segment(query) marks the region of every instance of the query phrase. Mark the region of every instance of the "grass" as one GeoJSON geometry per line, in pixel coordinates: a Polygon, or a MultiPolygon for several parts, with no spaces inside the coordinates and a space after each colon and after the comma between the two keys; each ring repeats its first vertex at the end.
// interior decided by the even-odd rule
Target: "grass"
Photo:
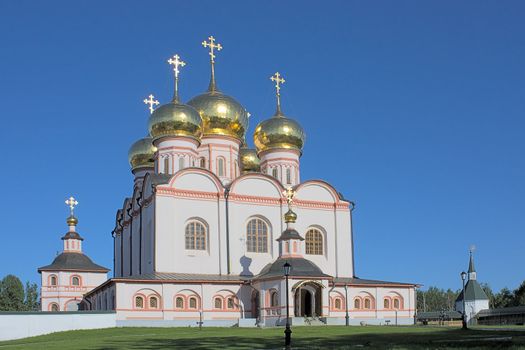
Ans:
{"type": "MultiPolygon", "coordinates": [[[[142,349],[195,349],[199,350],[216,349],[283,349],[283,328],[254,329],[238,328],[205,328],[201,330],[194,328],[113,328],[111,329],[70,331],[0,343],[0,350],[15,349],[142,349]]],[[[319,327],[297,327],[293,329],[292,339],[293,349],[352,349],[356,348],[379,349],[398,349],[495,348],[525,349],[525,327],[512,330],[494,329],[485,330],[479,329],[464,331],[456,328],[432,327],[358,326],[351,327],[335,326],[321,326],[319,327]]]]}

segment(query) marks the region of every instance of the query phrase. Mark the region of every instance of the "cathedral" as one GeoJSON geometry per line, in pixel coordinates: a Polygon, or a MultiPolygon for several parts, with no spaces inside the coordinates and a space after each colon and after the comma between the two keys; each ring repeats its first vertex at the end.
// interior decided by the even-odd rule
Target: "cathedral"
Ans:
{"type": "Polygon", "coordinates": [[[151,95],[144,101],[150,112],[146,136],[131,145],[128,156],[134,180],[132,190],[116,213],[114,228],[112,232],[114,261],[113,278],[107,279],[107,269],[93,263],[82,251],[82,238],[76,231],[77,219],[73,213],[74,199],[67,200],[73,211],[67,221],[70,230],[64,237],[64,251],[52,264],[39,269],[42,275],[42,311],[89,310],[114,310],[120,326],[266,326],[285,325],[287,312],[293,324],[414,324],[416,284],[364,279],[355,277],[352,220],[353,202],[346,199],[330,184],[321,180],[301,180],[300,161],[305,141],[305,132],[298,122],[286,115],[281,103],[281,89],[286,80],[278,72],[270,78],[276,89],[276,109],[274,115],[258,124],[253,131],[249,131],[249,113],[236,99],[219,90],[215,75],[215,58],[222,47],[212,36],[201,44],[208,50],[211,66],[210,84],[205,92],[184,103],[179,96],[179,76],[185,64],[177,54],[168,60],[174,71],[174,88],[172,101],[162,105],[151,95]],[[253,136],[254,149],[249,148],[245,139],[253,136]]]}

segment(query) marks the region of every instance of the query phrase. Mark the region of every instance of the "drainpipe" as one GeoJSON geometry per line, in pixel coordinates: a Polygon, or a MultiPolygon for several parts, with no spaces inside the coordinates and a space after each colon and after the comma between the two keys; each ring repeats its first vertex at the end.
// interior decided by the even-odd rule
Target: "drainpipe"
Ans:
{"type": "Polygon", "coordinates": [[[127,211],[126,209],[127,212],[130,217],[130,239],[129,243],[130,257],[130,269],[129,274],[131,277],[133,268],[132,262],[133,263],[132,259],[133,253],[133,246],[132,241],[133,237],[133,215],[132,210],[133,206],[132,203],[130,207],[127,211]]]}
{"type": "Polygon", "coordinates": [[[228,201],[229,195],[229,190],[227,187],[224,192],[225,200],[226,220],[226,249],[227,269],[227,274],[230,275],[230,245],[229,240],[230,242],[229,235],[229,199],[228,201]]]}
{"type": "Polygon", "coordinates": [[[116,257],[115,259],[116,253],[116,243],[115,230],[112,230],[111,235],[113,239],[113,272],[115,278],[116,269],[116,257]]]}
{"type": "Polygon", "coordinates": [[[355,202],[351,201],[350,200],[350,205],[351,205],[350,209],[351,217],[351,234],[352,254],[352,277],[355,277],[355,256],[354,251],[355,253],[354,244],[354,239],[353,220],[353,212],[356,206],[355,202]]]}
{"type": "Polygon", "coordinates": [[[142,209],[143,207],[140,202],[142,195],[137,198],[137,204],[139,208],[139,267],[138,271],[140,276],[142,271],[141,266],[142,268],[142,209]]]}

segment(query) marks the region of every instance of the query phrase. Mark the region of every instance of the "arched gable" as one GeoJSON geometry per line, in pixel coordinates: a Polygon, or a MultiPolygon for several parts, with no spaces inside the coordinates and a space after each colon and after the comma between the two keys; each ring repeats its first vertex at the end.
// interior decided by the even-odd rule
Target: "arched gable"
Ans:
{"type": "Polygon", "coordinates": [[[151,173],[147,173],[144,177],[144,179],[142,183],[142,191],[141,189],[142,195],[142,200],[144,200],[150,197],[153,193],[152,175],[151,173]]]}
{"type": "Polygon", "coordinates": [[[285,189],[278,180],[268,175],[256,173],[248,173],[237,178],[230,184],[230,195],[244,195],[260,197],[271,197],[280,199],[284,199],[283,192],[285,189]]]}
{"type": "Polygon", "coordinates": [[[123,219],[124,221],[128,221],[130,218],[130,214],[129,212],[132,206],[131,199],[132,201],[132,199],[128,197],[124,199],[122,210],[123,219]]]}
{"type": "Polygon", "coordinates": [[[205,192],[223,193],[224,188],[219,178],[211,172],[205,169],[197,168],[187,168],[180,171],[173,175],[169,182],[168,186],[175,189],[205,192]]]}
{"type": "Polygon", "coordinates": [[[299,200],[310,201],[325,202],[336,203],[340,202],[340,198],[336,189],[325,181],[317,180],[311,180],[304,182],[295,187],[296,194],[295,199],[299,200]]]}

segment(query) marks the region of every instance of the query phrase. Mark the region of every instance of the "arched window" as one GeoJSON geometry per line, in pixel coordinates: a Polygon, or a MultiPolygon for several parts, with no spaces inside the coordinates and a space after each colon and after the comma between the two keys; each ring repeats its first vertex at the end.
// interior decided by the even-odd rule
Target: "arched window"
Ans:
{"type": "Polygon", "coordinates": [[[364,303],[364,308],[367,309],[371,309],[371,300],[369,298],[365,298],[364,303]]]}
{"type": "Polygon", "coordinates": [[[164,174],[169,174],[169,165],[170,161],[169,157],[165,157],[164,160],[164,174]]]}
{"type": "Polygon", "coordinates": [[[190,297],[189,302],[189,308],[192,309],[196,309],[197,307],[197,299],[194,297],[190,297]]]}
{"type": "Polygon", "coordinates": [[[59,310],[59,305],[56,303],[51,303],[50,306],[50,311],[54,312],[58,312],[59,310]]]}
{"type": "Polygon", "coordinates": [[[342,306],[341,300],[340,298],[336,298],[334,302],[334,305],[335,309],[340,309],[342,308],[341,304],[342,306]]]}
{"type": "Polygon", "coordinates": [[[292,169],[288,168],[286,170],[286,184],[291,184],[291,170],[292,169]]]}
{"type": "Polygon", "coordinates": [[[229,309],[233,309],[235,308],[235,304],[234,299],[233,297],[229,297],[227,300],[227,308],[229,309]]]}
{"type": "Polygon", "coordinates": [[[279,302],[278,301],[278,296],[277,291],[272,291],[270,297],[270,305],[271,307],[275,307],[278,306],[279,302]]]}
{"type": "Polygon", "coordinates": [[[307,231],[306,236],[305,242],[306,254],[318,255],[322,255],[323,253],[323,234],[318,229],[312,228],[307,231]]]}
{"type": "Polygon", "coordinates": [[[149,298],[149,307],[153,309],[157,309],[159,305],[158,300],[158,298],[154,296],[153,296],[149,298]]]}
{"type": "Polygon", "coordinates": [[[225,164],[224,158],[220,157],[218,157],[217,160],[217,173],[219,177],[225,176],[225,167],[224,162],[225,164]]]}
{"type": "Polygon", "coordinates": [[[77,276],[73,276],[71,279],[71,284],[74,286],[80,286],[80,278],[77,276]]]}
{"type": "Polygon", "coordinates": [[[390,307],[390,300],[385,298],[384,301],[384,309],[389,309],[390,307]]]}
{"type": "Polygon", "coordinates": [[[394,308],[395,309],[399,309],[400,307],[400,300],[397,298],[395,298],[393,302],[394,308]]]}
{"type": "Polygon", "coordinates": [[[178,161],[179,163],[179,170],[181,170],[185,168],[185,161],[184,157],[179,157],[178,161]]]}
{"type": "Polygon", "coordinates": [[[57,286],[57,276],[53,275],[51,275],[50,278],[50,285],[53,286],[57,286]]]}
{"type": "Polygon", "coordinates": [[[354,302],[354,307],[355,309],[359,309],[361,308],[361,304],[360,299],[355,299],[354,302]]]}
{"type": "Polygon", "coordinates": [[[214,305],[215,309],[222,309],[222,299],[220,297],[216,297],[214,300],[214,305]]]}
{"type": "Polygon", "coordinates": [[[135,299],[135,308],[142,309],[144,308],[144,298],[141,296],[136,296],[135,299]]]}
{"type": "Polygon", "coordinates": [[[200,222],[195,220],[190,222],[186,225],[185,234],[185,248],[189,250],[206,250],[206,229],[204,225],[200,222]]]}
{"type": "Polygon", "coordinates": [[[183,297],[179,297],[181,296],[177,297],[176,298],[175,304],[176,308],[181,309],[185,308],[184,307],[184,301],[183,297]]]}
{"type": "Polygon", "coordinates": [[[247,240],[247,251],[249,252],[264,253],[268,252],[268,227],[267,223],[263,220],[259,218],[254,218],[249,221],[247,225],[247,234],[246,232],[247,240]]]}
{"type": "Polygon", "coordinates": [[[200,167],[202,168],[206,168],[206,161],[204,157],[203,157],[199,159],[200,167]]]}
{"type": "Polygon", "coordinates": [[[273,168],[272,171],[272,175],[274,178],[278,178],[278,170],[277,168],[273,168]]]}

